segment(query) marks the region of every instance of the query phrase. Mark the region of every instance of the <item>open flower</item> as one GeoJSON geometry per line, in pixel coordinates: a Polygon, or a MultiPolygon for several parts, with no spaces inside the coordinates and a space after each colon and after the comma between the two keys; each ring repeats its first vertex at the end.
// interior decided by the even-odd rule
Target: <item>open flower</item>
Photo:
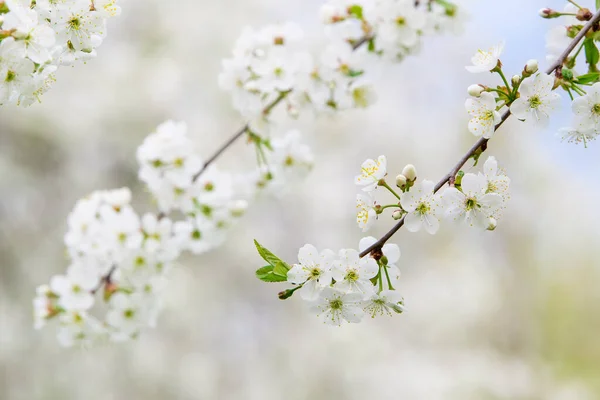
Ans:
{"type": "Polygon", "coordinates": [[[331,325],[340,325],[344,320],[351,323],[358,323],[364,315],[364,311],[360,308],[363,298],[359,293],[347,293],[328,287],[322,291],[318,299],[312,308],[312,311],[323,316],[324,322],[331,325]]]}
{"type": "Polygon", "coordinates": [[[303,284],[303,287],[297,291],[302,299],[310,301],[317,299],[321,290],[331,284],[332,278],[332,265],[335,254],[330,250],[325,250],[320,253],[313,245],[308,244],[299,249],[298,258],[299,263],[294,265],[289,271],[287,276],[290,283],[297,284],[303,284]]]}
{"type": "Polygon", "coordinates": [[[524,79],[519,88],[521,97],[514,101],[509,110],[519,119],[531,121],[535,124],[544,127],[548,124],[550,113],[556,109],[560,104],[560,94],[553,92],[554,82],[554,77],[543,73],[524,79]]]}
{"type": "Polygon", "coordinates": [[[497,45],[493,47],[486,51],[481,49],[473,56],[471,60],[473,65],[470,66],[466,66],[467,71],[474,73],[488,72],[494,69],[498,64],[499,58],[504,48],[504,42],[502,42],[497,45]]]}
{"type": "Polygon", "coordinates": [[[429,234],[434,234],[438,231],[439,227],[438,211],[440,203],[440,198],[434,192],[434,182],[428,180],[424,180],[416,185],[408,192],[401,194],[401,204],[404,210],[408,213],[405,218],[405,226],[411,232],[417,232],[423,227],[429,234]]]}
{"type": "Polygon", "coordinates": [[[485,138],[491,138],[495,131],[495,127],[501,120],[500,113],[496,109],[496,99],[494,95],[488,92],[482,92],[479,98],[470,98],[466,100],[465,105],[467,111],[472,117],[469,123],[468,128],[471,133],[476,136],[482,136],[485,138]]]}
{"type": "Polygon", "coordinates": [[[445,190],[442,197],[446,207],[446,217],[459,221],[464,221],[469,225],[487,229],[489,225],[489,217],[501,206],[503,201],[501,195],[494,193],[486,193],[487,189],[487,183],[484,176],[467,173],[462,179],[461,185],[462,191],[454,187],[450,187],[445,190]]]}
{"type": "Polygon", "coordinates": [[[386,157],[382,155],[378,157],[377,162],[371,159],[367,159],[361,166],[361,174],[355,177],[355,184],[360,186],[364,186],[363,191],[371,191],[377,188],[379,181],[385,177],[386,173],[387,162],[386,157]]]}
{"type": "Polygon", "coordinates": [[[340,260],[335,262],[333,270],[333,277],[336,281],[335,288],[345,292],[360,293],[365,299],[371,296],[375,290],[370,280],[377,275],[379,268],[376,261],[370,257],[360,258],[358,252],[353,249],[344,249],[339,251],[340,260]]]}

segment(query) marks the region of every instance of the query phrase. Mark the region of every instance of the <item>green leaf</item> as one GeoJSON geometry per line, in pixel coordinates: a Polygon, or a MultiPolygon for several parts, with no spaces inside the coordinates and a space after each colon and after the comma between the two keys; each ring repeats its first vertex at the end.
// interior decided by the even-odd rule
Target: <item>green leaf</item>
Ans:
{"type": "Polygon", "coordinates": [[[287,279],[287,274],[288,270],[284,264],[280,262],[273,267],[273,273],[276,275],[283,277],[287,279]]]}
{"type": "Polygon", "coordinates": [[[593,40],[594,39],[587,38],[589,39],[585,39],[584,43],[585,53],[587,63],[591,66],[595,66],[600,60],[600,53],[593,40]]]}
{"type": "Polygon", "coordinates": [[[255,240],[254,241],[255,245],[260,256],[272,266],[276,268],[278,264],[282,264],[283,267],[287,270],[292,268],[286,263],[278,257],[276,256],[270,251],[261,245],[255,240]]]}
{"type": "Polygon", "coordinates": [[[257,278],[265,282],[283,282],[287,280],[287,278],[276,274],[273,272],[274,268],[273,266],[269,265],[262,267],[257,270],[256,273],[257,278]]]}
{"type": "Polygon", "coordinates": [[[363,75],[364,71],[356,70],[350,70],[347,75],[350,77],[357,77],[363,75]]]}
{"type": "Polygon", "coordinates": [[[587,74],[581,75],[575,78],[575,82],[579,84],[587,84],[597,82],[600,80],[600,73],[596,72],[592,72],[587,74]]]}
{"type": "Polygon", "coordinates": [[[352,5],[348,10],[349,14],[352,15],[358,19],[362,20],[363,18],[363,11],[362,6],[358,5],[352,5]]]}
{"type": "Polygon", "coordinates": [[[368,51],[371,52],[375,52],[375,40],[373,38],[368,41],[368,51]]]}

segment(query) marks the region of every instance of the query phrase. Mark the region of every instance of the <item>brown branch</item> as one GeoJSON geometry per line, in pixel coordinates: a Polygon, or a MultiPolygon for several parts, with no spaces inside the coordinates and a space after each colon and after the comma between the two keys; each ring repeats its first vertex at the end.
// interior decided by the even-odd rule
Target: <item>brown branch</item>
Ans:
{"type": "MultiPolygon", "coordinates": [[[[218,149],[203,165],[201,169],[193,176],[193,183],[206,171],[206,169],[214,162],[230,147],[249,130],[249,125],[247,124],[241,128],[218,149]]],[[[286,96],[294,90],[291,89],[280,93],[279,96],[262,110],[262,114],[266,116],[278,105],[284,100],[286,96]]],[[[357,49],[372,39],[372,36],[364,36],[352,44],[353,51],[357,49]]]]}
{"type": "MultiPolygon", "coordinates": [[[[559,73],[565,61],[577,45],[600,19],[600,11],[597,11],[592,18],[581,30],[557,60],[549,68],[545,73],[549,75],[555,72],[559,73]]],[[[448,174],[437,183],[434,189],[434,193],[438,192],[445,184],[454,180],[456,175],[468,160],[480,149],[484,152],[487,148],[488,139],[480,138],[467,152],[450,171],[448,174]]],[[[403,217],[384,235],[375,243],[360,253],[361,258],[375,251],[380,250],[385,243],[400,229],[402,228],[405,222],[405,217],[403,217]]],[[[501,121],[496,125],[494,131],[497,131],[511,115],[510,108],[501,117],[501,121]]]]}

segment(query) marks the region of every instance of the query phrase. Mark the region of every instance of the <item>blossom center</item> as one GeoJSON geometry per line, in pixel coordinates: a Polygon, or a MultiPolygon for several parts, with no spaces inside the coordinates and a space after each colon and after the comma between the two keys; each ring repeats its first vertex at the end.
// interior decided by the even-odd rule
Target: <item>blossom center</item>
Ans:
{"type": "Polygon", "coordinates": [[[16,73],[14,71],[10,70],[8,70],[6,75],[5,82],[10,82],[16,79],[16,73]]]}
{"type": "Polygon", "coordinates": [[[341,310],[343,307],[343,302],[341,299],[337,298],[338,299],[331,300],[329,303],[331,309],[334,310],[341,310]]]}
{"type": "Polygon", "coordinates": [[[406,21],[405,17],[401,16],[399,17],[397,17],[396,20],[397,25],[401,26],[405,25],[406,21]]]}
{"type": "Polygon", "coordinates": [[[70,29],[75,30],[79,30],[81,26],[81,21],[78,17],[74,16],[67,23],[70,29]]]}
{"type": "Polygon", "coordinates": [[[130,319],[134,318],[135,312],[133,309],[126,309],[123,314],[125,318],[130,319]]]}
{"type": "Polygon", "coordinates": [[[595,104],[592,108],[592,112],[597,115],[600,115],[600,104],[595,104]]]}
{"type": "Polygon", "coordinates": [[[467,198],[465,205],[466,211],[469,211],[475,209],[478,205],[477,200],[474,198],[467,198]]]}
{"type": "Polygon", "coordinates": [[[310,271],[310,275],[309,279],[318,279],[321,274],[321,270],[318,268],[312,268],[310,271]]]}
{"type": "Polygon", "coordinates": [[[356,282],[359,278],[359,274],[358,273],[356,270],[352,269],[353,270],[348,271],[345,277],[345,280],[352,282],[356,282]]]}
{"type": "Polygon", "coordinates": [[[485,120],[492,120],[494,117],[494,112],[492,110],[488,110],[484,113],[483,118],[485,120]]]}
{"type": "Polygon", "coordinates": [[[530,108],[535,109],[537,109],[540,105],[541,107],[542,102],[539,96],[536,95],[529,98],[529,102],[530,108]]]}
{"type": "Polygon", "coordinates": [[[423,215],[428,213],[430,210],[430,208],[426,203],[422,202],[417,207],[415,211],[419,214],[423,215]]]}

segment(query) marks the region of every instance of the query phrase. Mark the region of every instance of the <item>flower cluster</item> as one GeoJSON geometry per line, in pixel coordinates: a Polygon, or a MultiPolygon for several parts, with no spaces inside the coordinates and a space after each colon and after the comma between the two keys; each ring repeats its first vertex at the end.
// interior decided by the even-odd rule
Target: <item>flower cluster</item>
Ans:
{"type": "Polygon", "coordinates": [[[273,107],[282,102],[289,116],[297,117],[302,110],[309,109],[317,113],[328,113],[355,108],[364,108],[374,103],[377,97],[366,73],[367,64],[377,56],[385,55],[395,60],[413,52],[419,47],[421,35],[446,30],[450,21],[458,20],[457,7],[449,2],[439,1],[429,7],[415,4],[412,0],[383,0],[359,1],[331,0],[322,5],[321,16],[326,28],[327,40],[318,57],[307,52],[302,29],[294,24],[269,25],[259,30],[246,28],[235,45],[232,58],[224,60],[219,82],[222,88],[232,93],[234,107],[250,122],[250,129],[255,133],[265,134],[270,122],[269,117],[273,107]]]}
{"type": "MultiPolygon", "coordinates": [[[[383,245],[382,251],[375,256],[361,258],[358,251],[354,249],[343,249],[336,253],[330,250],[319,251],[312,245],[308,244],[299,249],[298,263],[290,266],[256,242],[259,253],[270,265],[257,270],[257,277],[263,281],[272,282],[288,281],[296,286],[280,293],[280,299],[288,298],[298,291],[298,295],[309,304],[312,311],[323,318],[325,323],[339,326],[343,322],[359,323],[366,313],[373,318],[378,315],[388,315],[404,312],[403,300],[397,289],[400,276],[400,271],[396,265],[400,257],[399,246],[392,244],[383,245]]],[[[377,240],[373,237],[364,237],[359,244],[359,251],[365,250],[377,240]]]]}
{"type": "Polygon", "coordinates": [[[59,323],[58,339],[62,345],[87,344],[100,339],[125,340],[138,334],[140,329],[154,324],[160,307],[160,292],[164,285],[164,277],[173,261],[179,254],[179,245],[172,233],[173,223],[167,218],[159,219],[150,213],[140,217],[130,205],[131,193],[127,188],[109,191],[98,191],[78,202],[67,220],[69,229],[64,239],[70,261],[66,274],[54,276],[48,285],[39,287],[34,302],[35,324],[39,329],[50,319],[57,319],[59,323]],[[103,288],[103,299],[108,305],[103,322],[90,313],[97,301],[96,293],[103,288]]]}
{"type": "Polygon", "coordinates": [[[34,303],[35,327],[42,328],[48,320],[57,320],[59,324],[58,339],[63,346],[70,346],[104,340],[122,341],[135,338],[143,328],[155,326],[161,303],[161,292],[167,281],[168,272],[183,250],[201,254],[217,247],[225,240],[227,231],[246,210],[248,197],[270,185],[272,181],[282,182],[304,176],[312,165],[312,155],[307,147],[300,142],[300,132],[291,131],[268,146],[273,151],[268,167],[273,177],[263,185],[253,185],[249,192],[234,183],[241,179],[238,175],[221,171],[214,165],[205,165],[195,150],[184,123],[167,121],[146,138],[136,153],[140,166],[139,177],[147,186],[159,210],[157,214],[150,213],[139,216],[131,206],[131,192],[127,189],[96,192],[78,202],[69,217],[65,243],[70,262],[66,274],[52,277],[49,285],[39,286],[34,303]],[[95,305],[105,302],[103,318],[95,305]],[[173,213],[184,217],[175,220],[168,217],[173,213]]]}
{"type": "Polygon", "coordinates": [[[4,0],[0,2],[0,105],[11,104],[26,106],[40,100],[40,96],[47,91],[55,79],[55,73],[58,67],[90,59],[96,55],[96,49],[101,43],[106,34],[106,22],[107,18],[119,15],[121,11],[115,0],[93,0],[31,1],[4,0]]]}
{"type": "MultiPolygon", "coordinates": [[[[569,96],[572,101],[573,121],[570,127],[563,128],[559,131],[559,135],[562,139],[572,143],[582,143],[585,147],[591,141],[595,140],[600,134],[600,75],[598,68],[600,57],[597,43],[598,39],[597,34],[589,34],[582,40],[581,44],[572,50],[556,77],[553,86],[562,88],[569,96]],[[587,71],[577,70],[583,63],[587,64],[587,71]]],[[[586,2],[577,3],[569,2],[564,8],[562,12],[547,8],[540,10],[540,15],[544,18],[560,19],[561,24],[551,28],[546,37],[547,60],[554,63],[573,39],[583,28],[586,23],[592,19],[594,15],[590,8],[583,6],[586,2]]],[[[597,31],[596,27],[591,31],[597,31]]]]}
{"type": "Polygon", "coordinates": [[[509,197],[510,179],[500,170],[494,157],[489,157],[484,164],[483,172],[473,173],[460,172],[451,187],[446,188],[441,195],[436,189],[434,182],[427,180],[418,181],[415,167],[409,163],[396,178],[396,190],[386,182],[386,156],[380,156],[377,161],[369,159],[361,165],[361,174],[355,177],[355,183],[363,188],[363,193],[357,194],[357,225],[364,231],[369,230],[379,216],[387,209],[393,209],[392,218],[396,220],[403,218],[405,227],[411,232],[417,232],[422,229],[431,234],[435,234],[440,226],[440,220],[444,218],[459,221],[466,221],[469,225],[493,230],[500,213],[509,197]],[[393,195],[395,202],[383,205],[375,199],[380,187],[393,195]]]}

